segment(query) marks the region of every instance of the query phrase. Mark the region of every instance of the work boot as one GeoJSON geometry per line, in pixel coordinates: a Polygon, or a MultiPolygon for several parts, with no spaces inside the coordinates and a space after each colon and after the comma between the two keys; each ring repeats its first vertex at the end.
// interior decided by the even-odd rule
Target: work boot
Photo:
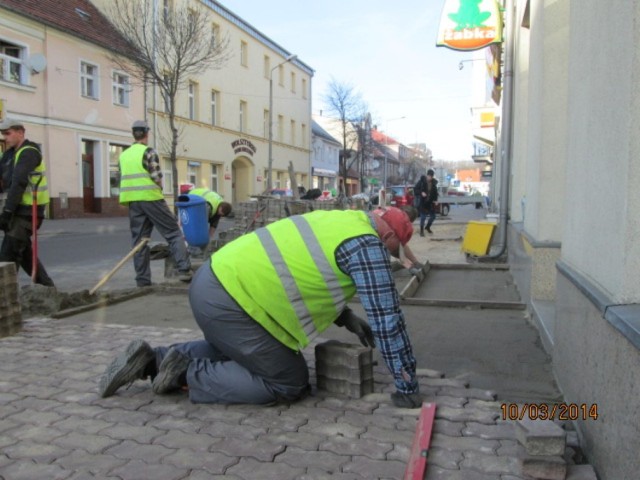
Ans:
{"type": "Polygon", "coordinates": [[[177,278],[181,281],[186,283],[190,283],[193,275],[191,270],[187,270],[185,271],[179,271],[178,276],[177,278]]]}
{"type": "Polygon", "coordinates": [[[426,236],[424,234],[424,228],[422,227],[420,227],[420,236],[422,237],[426,236]]]}
{"type": "Polygon", "coordinates": [[[420,408],[422,405],[422,396],[418,393],[410,394],[406,394],[399,392],[393,392],[391,396],[392,403],[399,408],[420,408]]]}
{"type": "Polygon", "coordinates": [[[431,231],[430,227],[427,227],[426,229],[429,234],[433,234],[432,229],[431,231]]]}
{"type": "Polygon", "coordinates": [[[160,364],[157,376],[153,379],[152,389],[157,394],[164,394],[179,389],[186,384],[186,373],[191,359],[177,351],[176,349],[171,348],[160,364]]]}
{"type": "Polygon", "coordinates": [[[116,357],[108,366],[99,381],[98,391],[101,397],[104,398],[111,396],[123,385],[132,383],[136,380],[146,378],[150,369],[155,363],[155,353],[146,341],[139,339],[130,342],[125,351],[116,357]]]}

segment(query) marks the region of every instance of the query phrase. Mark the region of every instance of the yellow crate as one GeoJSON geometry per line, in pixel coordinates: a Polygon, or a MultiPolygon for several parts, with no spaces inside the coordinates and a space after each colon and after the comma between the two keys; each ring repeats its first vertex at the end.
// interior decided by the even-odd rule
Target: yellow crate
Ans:
{"type": "Polygon", "coordinates": [[[469,254],[480,256],[487,255],[489,252],[496,225],[495,223],[491,222],[469,221],[465,233],[462,246],[462,251],[469,254]]]}

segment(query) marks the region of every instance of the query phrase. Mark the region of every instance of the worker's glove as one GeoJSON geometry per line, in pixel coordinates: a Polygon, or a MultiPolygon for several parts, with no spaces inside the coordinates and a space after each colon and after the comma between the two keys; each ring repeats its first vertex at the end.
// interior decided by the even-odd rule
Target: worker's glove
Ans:
{"type": "Polygon", "coordinates": [[[424,265],[419,262],[414,262],[412,266],[408,269],[411,275],[418,277],[419,280],[422,280],[424,276],[424,271],[423,269],[424,265]]]}
{"type": "Polygon", "coordinates": [[[8,211],[4,210],[0,216],[0,230],[7,231],[10,227],[10,226],[13,216],[13,212],[8,211]]]}
{"type": "Polygon", "coordinates": [[[347,306],[343,311],[336,321],[335,320],[336,325],[345,327],[345,328],[358,336],[360,341],[363,346],[368,346],[372,348],[375,348],[373,333],[368,323],[364,320],[356,315],[347,306]]]}
{"type": "Polygon", "coordinates": [[[409,394],[398,392],[393,392],[391,396],[392,403],[399,408],[420,408],[422,404],[422,398],[419,393],[409,394]]]}

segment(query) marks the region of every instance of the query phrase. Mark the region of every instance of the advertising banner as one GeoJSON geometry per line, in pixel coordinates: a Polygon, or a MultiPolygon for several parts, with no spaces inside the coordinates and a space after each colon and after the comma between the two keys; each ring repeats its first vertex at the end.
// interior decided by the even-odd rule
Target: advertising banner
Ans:
{"type": "Polygon", "coordinates": [[[502,42],[502,16],[497,0],[446,0],[442,12],[436,45],[460,51],[469,51],[481,49],[489,45],[502,42]]]}

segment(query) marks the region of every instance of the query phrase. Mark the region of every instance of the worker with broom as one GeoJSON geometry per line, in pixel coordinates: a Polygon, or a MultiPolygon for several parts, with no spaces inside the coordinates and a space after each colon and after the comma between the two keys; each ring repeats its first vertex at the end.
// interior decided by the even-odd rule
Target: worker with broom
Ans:
{"type": "Polygon", "coordinates": [[[2,181],[2,189],[7,195],[6,202],[0,215],[0,230],[4,231],[4,238],[0,250],[0,262],[15,262],[17,271],[20,266],[31,276],[34,282],[43,285],[53,287],[54,283],[35,254],[37,242],[32,245],[32,237],[36,238],[37,232],[43,222],[46,205],[50,202],[44,161],[40,149],[37,144],[25,138],[25,125],[20,121],[7,118],[0,125],[0,131],[8,148],[4,153],[0,162],[0,169],[2,181]],[[38,177],[38,182],[32,182],[31,176],[38,177]]]}

